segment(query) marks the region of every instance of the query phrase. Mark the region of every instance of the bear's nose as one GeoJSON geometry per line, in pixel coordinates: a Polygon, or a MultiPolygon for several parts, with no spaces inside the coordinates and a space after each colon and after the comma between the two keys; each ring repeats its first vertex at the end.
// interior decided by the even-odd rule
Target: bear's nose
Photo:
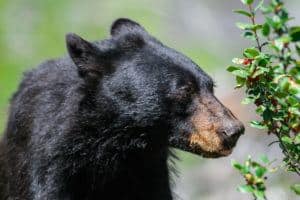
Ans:
{"type": "Polygon", "coordinates": [[[223,139],[224,143],[224,145],[228,146],[230,148],[234,147],[237,141],[241,134],[243,134],[245,129],[243,124],[241,122],[237,121],[231,123],[226,126],[219,129],[218,132],[223,139]]]}

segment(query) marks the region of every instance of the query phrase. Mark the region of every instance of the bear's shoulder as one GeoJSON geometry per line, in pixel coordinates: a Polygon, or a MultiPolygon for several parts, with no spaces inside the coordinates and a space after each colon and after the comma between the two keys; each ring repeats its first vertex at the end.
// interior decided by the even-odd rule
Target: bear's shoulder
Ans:
{"type": "Polygon", "coordinates": [[[47,60],[42,63],[35,68],[31,70],[24,73],[24,77],[22,83],[31,85],[38,85],[35,83],[38,83],[42,85],[47,84],[47,85],[51,84],[60,83],[66,83],[74,81],[78,81],[79,78],[78,75],[76,67],[72,61],[69,57],[64,57],[60,58],[47,60]]]}

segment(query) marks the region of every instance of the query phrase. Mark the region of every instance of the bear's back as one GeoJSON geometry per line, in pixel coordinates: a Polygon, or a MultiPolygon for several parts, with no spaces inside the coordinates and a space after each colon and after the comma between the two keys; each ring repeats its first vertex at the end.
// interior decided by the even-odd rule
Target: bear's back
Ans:
{"type": "Polygon", "coordinates": [[[70,59],[69,57],[59,59],[47,61],[41,64],[36,68],[26,73],[20,85],[18,90],[14,95],[11,101],[10,115],[7,128],[6,135],[8,138],[17,136],[25,137],[27,131],[33,134],[45,134],[50,128],[59,127],[68,121],[71,113],[74,113],[75,109],[77,109],[81,97],[79,89],[82,80],[78,75],[76,67],[70,59]]]}
{"type": "MultiPolygon", "coordinates": [[[[77,73],[76,67],[68,57],[47,61],[41,64],[36,68],[24,74],[24,77],[17,91],[11,100],[10,114],[3,140],[1,142],[1,165],[0,174],[1,178],[0,187],[0,193],[6,193],[6,188],[1,188],[6,185],[6,178],[10,183],[10,187],[14,187],[26,196],[28,191],[24,191],[22,187],[29,183],[27,179],[18,180],[24,176],[31,166],[33,158],[43,151],[47,156],[47,148],[58,139],[57,135],[70,127],[73,120],[75,111],[78,107],[79,102],[81,98],[79,90],[81,81],[77,73]]],[[[0,194],[1,199],[6,194],[0,194]]],[[[45,159],[44,163],[47,163],[45,159]]]]}
{"type": "Polygon", "coordinates": [[[70,59],[69,57],[64,57],[66,58],[61,58],[57,59],[49,60],[42,63],[36,68],[24,73],[24,77],[20,85],[18,90],[13,97],[13,102],[18,96],[21,97],[27,96],[34,97],[38,94],[37,90],[47,91],[44,89],[54,90],[61,87],[71,86],[74,82],[78,82],[79,76],[78,78],[76,67],[70,59]],[[26,93],[29,92],[29,95],[26,93]]]}
{"type": "Polygon", "coordinates": [[[67,103],[77,97],[79,85],[81,79],[78,76],[77,71],[75,66],[69,58],[60,58],[62,59],[50,60],[41,64],[36,68],[26,73],[20,85],[18,90],[14,95],[11,101],[11,106],[10,110],[11,114],[8,124],[7,131],[8,136],[19,129],[15,127],[10,128],[11,123],[17,126],[20,125],[23,131],[27,129],[28,126],[41,123],[39,119],[47,118],[45,122],[46,124],[42,124],[44,127],[50,121],[57,119],[60,111],[67,109],[72,105],[67,103]],[[37,122],[32,120],[39,120],[37,122]],[[15,120],[15,123],[11,121],[15,120]]]}

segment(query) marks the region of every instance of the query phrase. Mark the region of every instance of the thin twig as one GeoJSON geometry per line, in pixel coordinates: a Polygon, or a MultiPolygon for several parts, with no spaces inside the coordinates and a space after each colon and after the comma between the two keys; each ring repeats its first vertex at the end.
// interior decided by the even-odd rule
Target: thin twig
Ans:
{"type": "Polygon", "coordinates": [[[279,143],[279,141],[274,141],[269,144],[268,145],[269,147],[274,144],[277,143],[279,143]]]}
{"type": "MultiPolygon", "coordinates": [[[[255,14],[254,12],[251,4],[247,5],[249,6],[249,10],[251,13],[251,18],[250,16],[251,21],[254,26],[256,25],[255,18],[255,14]]],[[[257,32],[257,31],[255,28],[254,31],[253,30],[255,37],[256,41],[258,50],[261,52],[262,50],[262,46],[261,46],[257,32]]]]}

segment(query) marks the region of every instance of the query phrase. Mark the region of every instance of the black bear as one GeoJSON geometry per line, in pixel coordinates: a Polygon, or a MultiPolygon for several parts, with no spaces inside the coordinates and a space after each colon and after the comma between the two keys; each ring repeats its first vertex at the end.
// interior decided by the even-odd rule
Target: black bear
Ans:
{"type": "Polygon", "coordinates": [[[111,37],[101,41],[89,42],[74,34],[66,34],[66,42],[68,57],[47,61],[26,74],[18,90],[12,98],[8,124],[0,146],[0,199],[19,200],[93,200],[99,199],[122,200],[172,200],[172,195],[169,182],[168,157],[172,154],[168,148],[173,147],[207,157],[217,157],[229,155],[245,127],[235,118],[232,113],[217,100],[213,93],[214,84],[211,78],[187,57],[166,46],[150,35],[137,23],[128,19],[119,19],[111,26],[111,37]]]}

